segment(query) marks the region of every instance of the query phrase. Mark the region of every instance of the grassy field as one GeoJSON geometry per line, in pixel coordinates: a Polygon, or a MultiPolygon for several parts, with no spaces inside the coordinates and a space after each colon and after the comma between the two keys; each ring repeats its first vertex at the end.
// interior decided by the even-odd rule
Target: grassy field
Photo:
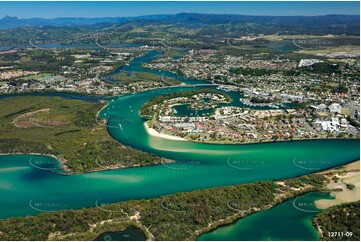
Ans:
{"type": "Polygon", "coordinates": [[[183,54],[179,51],[175,50],[169,50],[165,51],[165,52],[163,56],[166,57],[181,57],[182,55],[183,54]]]}
{"type": "Polygon", "coordinates": [[[67,100],[57,97],[53,98],[45,97],[17,97],[3,100],[0,100],[0,106],[5,108],[0,109],[0,153],[43,153],[56,155],[65,164],[65,168],[72,172],[80,172],[104,169],[154,164],[160,162],[160,158],[154,156],[122,145],[111,138],[106,129],[105,124],[100,118],[97,123],[96,118],[97,113],[106,103],[99,103],[93,104],[77,100],[67,100]],[[48,109],[48,111],[35,112],[43,109],[48,109]],[[100,167],[96,159],[101,160],[100,167]]]}
{"type": "Polygon", "coordinates": [[[20,78],[18,79],[23,80],[27,80],[38,79],[50,76],[53,74],[44,73],[42,74],[32,75],[20,78]]]}

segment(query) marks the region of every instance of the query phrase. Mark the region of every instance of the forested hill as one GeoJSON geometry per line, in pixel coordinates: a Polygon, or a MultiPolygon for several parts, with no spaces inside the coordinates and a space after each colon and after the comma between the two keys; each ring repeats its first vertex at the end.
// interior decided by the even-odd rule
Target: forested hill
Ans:
{"type": "Polygon", "coordinates": [[[255,16],[228,14],[209,14],[187,13],[180,13],[173,15],[152,15],[133,17],[123,17],[85,18],[66,18],[44,19],[40,18],[22,19],[6,16],[0,20],[0,29],[6,29],[22,27],[66,26],[73,26],[92,25],[102,23],[122,24],[132,22],[142,25],[153,24],[169,24],[193,26],[226,24],[239,26],[240,25],[247,29],[251,29],[257,32],[270,33],[276,33],[281,31],[286,32],[290,32],[297,30],[297,32],[304,34],[320,34],[324,33],[358,35],[359,33],[359,15],[335,15],[313,16],[255,16]]]}
{"type": "Polygon", "coordinates": [[[241,26],[248,30],[252,30],[257,33],[270,34],[281,33],[285,34],[294,32],[296,34],[338,34],[359,35],[359,31],[360,27],[359,23],[360,17],[359,15],[335,15],[313,16],[254,16],[225,14],[208,14],[186,13],[181,13],[162,19],[154,19],[150,21],[166,24],[189,25],[208,25],[227,24],[235,26],[241,26]]]}
{"type": "Polygon", "coordinates": [[[100,36],[103,43],[133,43],[145,45],[153,45],[149,41],[153,39],[186,39],[208,42],[212,40],[220,42],[226,38],[238,38],[242,36],[281,35],[285,36],[304,35],[315,35],[360,36],[359,15],[336,15],[314,16],[254,16],[223,14],[212,14],[180,13],[173,15],[153,15],[128,18],[91,18],[21,19],[7,16],[0,20],[0,45],[9,45],[28,44],[30,39],[36,44],[57,43],[69,44],[76,43],[92,43],[100,36]]]}
{"type": "Polygon", "coordinates": [[[148,16],[128,17],[113,17],[91,18],[72,18],[68,17],[50,19],[38,18],[18,19],[20,18],[10,16],[6,16],[0,19],[0,29],[9,29],[23,27],[33,27],[56,26],[75,26],[92,25],[102,23],[115,23],[117,24],[129,21],[140,19],[148,20],[155,19],[160,19],[165,18],[171,15],[146,15],[148,16]]]}

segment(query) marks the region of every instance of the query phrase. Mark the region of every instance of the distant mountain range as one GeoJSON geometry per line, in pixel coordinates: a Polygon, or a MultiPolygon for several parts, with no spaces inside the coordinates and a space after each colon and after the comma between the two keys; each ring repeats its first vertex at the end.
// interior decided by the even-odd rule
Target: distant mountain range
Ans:
{"type": "Polygon", "coordinates": [[[355,27],[359,26],[360,15],[336,15],[314,16],[253,16],[229,14],[208,14],[186,13],[180,13],[173,15],[152,15],[133,17],[114,17],[92,18],[58,18],[50,19],[38,18],[20,19],[16,17],[6,16],[0,20],[0,29],[8,29],[22,27],[62,26],[72,26],[91,25],[103,23],[118,24],[130,21],[136,21],[155,22],[167,24],[175,24],[179,23],[184,24],[220,24],[229,23],[252,22],[252,23],[283,26],[292,26],[294,27],[308,25],[341,25],[347,24],[351,27],[355,27]]]}
{"type": "Polygon", "coordinates": [[[193,30],[198,37],[218,36],[220,38],[224,38],[262,34],[266,35],[270,34],[293,35],[301,34],[312,35],[350,35],[355,36],[360,34],[360,15],[335,15],[313,16],[256,16],[225,14],[208,14],[186,13],[181,13],[172,15],[153,15],[133,17],[115,17],[93,18],[66,18],[44,19],[40,18],[22,19],[6,16],[0,20],[0,39],[0,43],[5,44],[22,43],[30,38],[40,39],[45,42],[50,41],[63,41],[68,38],[76,38],[81,34],[88,34],[100,32],[115,33],[122,32],[117,35],[127,38],[133,37],[122,35],[127,32],[125,31],[140,27],[148,30],[143,33],[132,34],[137,37],[142,36],[148,36],[147,31],[152,31],[159,26],[158,31],[169,33],[179,37],[194,38],[194,34],[192,35],[183,32],[184,28],[193,30]],[[169,26],[180,28],[175,32],[169,26]]]}
{"type": "Polygon", "coordinates": [[[156,19],[158,20],[166,18],[171,15],[146,15],[148,16],[128,17],[113,17],[91,18],[58,18],[50,19],[38,18],[20,19],[16,17],[6,16],[0,20],[0,29],[9,29],[21,27],[33,27],[54,26],[75,26],[90,25],[102,23],[112,23],[114,24],[123,23],[127,21],[138,20],[152,20],[156,19]]]}

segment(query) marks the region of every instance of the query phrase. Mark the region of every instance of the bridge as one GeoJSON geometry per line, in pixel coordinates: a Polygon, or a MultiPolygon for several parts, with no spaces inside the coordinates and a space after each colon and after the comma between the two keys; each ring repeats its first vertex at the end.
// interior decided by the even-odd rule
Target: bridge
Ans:
{"type": "Polygon", "coordinates": [[[36,49],[47,49],[45,48],[44,48],[37,46],[33,43],[32,44],[32,40],[30,37],[29,42],[30,46],[31,46],[36,49]]]}

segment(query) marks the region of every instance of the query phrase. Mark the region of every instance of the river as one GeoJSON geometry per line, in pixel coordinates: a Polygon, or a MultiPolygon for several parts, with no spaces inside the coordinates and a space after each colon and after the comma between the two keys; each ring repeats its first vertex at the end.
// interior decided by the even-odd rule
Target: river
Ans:
{"type": "MultiPolygon", "coordinates": [[[[30,155],[0,155],[0,218],[19,216],[33,215],[43,212],[86,207],[93,207],[103,203],[111,203],[135,199],[145,199],[170,194],[212,187],[248,183],[261,180],[276,180],[290,178],[330,168],[359,159],[359,140],[316,140],[281,142],[241,145],[206,144],[184,141],[169,140],[153,137],[148,135],[143,125],[144,121],[139,115],[139,107],[153,97],[182,90],[198,89],[195,87],[176,87],[145,91],[141,93],[124,95],[110,99],[108,106],[100,112],[101,117],[108,119],[108,130],[111,136],[126,145],[167,158],[177,160],[177,163],[96,172],[66,176],[52,171],[51,167],[58,168],[58,162],[53,157],[30,155]]],[[[134,71],[146,71],[140,65],[148,58],[154,58],[158,53],[152,53],[135,60],[129,66],[121,67],[134,71]]],[[[184,79],[171,72],[159,72],[153,70],[149,72],[172,77],[178,79],[184,79]]],[[[188,80],[189,84],[200,83],[195,80],[188,80]]],[[[239,98],[236,102],[240,105],[239,98]]]]}
{"type": "Polygon", "coordinates": [[[201,235],[197,240],[206,241],[288,241],[310,241],[319,240],[319,236],[316,229],[312,224],[312,219],[320,210],[315,206],[314,201],[321,199],[331,199],[330,195],[321,193],[312,192],[290,200],[283,203],[273,208],[250,215],[230,225],[219,228],[211,232],[201,235]]]}

